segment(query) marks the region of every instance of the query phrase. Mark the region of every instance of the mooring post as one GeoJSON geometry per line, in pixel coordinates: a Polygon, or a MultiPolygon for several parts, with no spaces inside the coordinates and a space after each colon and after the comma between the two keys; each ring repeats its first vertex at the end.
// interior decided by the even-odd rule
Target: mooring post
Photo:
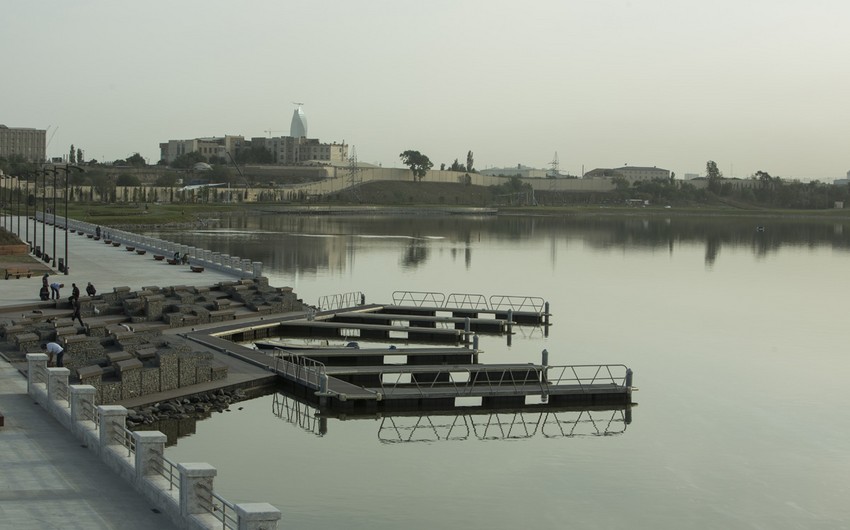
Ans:
{"type": "Polygon", "coordinates": [[[468,345],[469,343],[469,335],[471,331],[471,321],[469,317],[465,317],[464,322],[464,329],[465,333],[464,336],[464,340],[468,345]]]}
{"type": "Polygon", "coordinates": [[[509,309],[507,315],[507,319],[508,333],[511,333],[512,329],[513,319],[513,309],[509,309]]]}
{"type": "Polygon", "coordinates": [[[547,349],[542,349],[542,359],[541,363],[543,368],[542,371],[542,383],[548,383],[548,377],[549,353],[547,349]]]}
{"type": "Polygon", "coordinates": [[[327,403],[328,381],[328,376],[324,373],[319,374],[319,397],[320,405],[325,406],[327,403]]]}
{"type": "Polygon", "coordinates": [[[366,303],[366,298],[364,293],[361,293],[360,298],[360,305],[365,305],[366,303]]]}
{"type": "Polygon", "coordinates": [[[472,346],[473,352],[473,364],[479,364],[479,337],[477,334],[473,336],[472,346]]]}
{"type": "Polygon", "coordinates": [[[548,301],[544,303],[544,326],[549,326],[549,317],[550,313],[549,308],[550,306],[548,301]]]}
{"type": "Polygon", "coordinates": [[[629,390],[632,388],[633,378],[633,373],[631,369],[627,368],[626,372],[625,385],[626,389],[629,390]]]}

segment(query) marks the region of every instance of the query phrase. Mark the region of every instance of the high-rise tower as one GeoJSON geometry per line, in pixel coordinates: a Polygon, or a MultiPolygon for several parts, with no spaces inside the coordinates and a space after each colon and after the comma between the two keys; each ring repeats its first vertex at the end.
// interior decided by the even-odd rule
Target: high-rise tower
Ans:
{"type": "Polygon", "coordinates": [[[307,137],[307,123],[306,118],[302,109],[302,103],[296,103],[297,107],[293,114],[290,130],[290,136],[296,138],[303,137],[307,137]]]}

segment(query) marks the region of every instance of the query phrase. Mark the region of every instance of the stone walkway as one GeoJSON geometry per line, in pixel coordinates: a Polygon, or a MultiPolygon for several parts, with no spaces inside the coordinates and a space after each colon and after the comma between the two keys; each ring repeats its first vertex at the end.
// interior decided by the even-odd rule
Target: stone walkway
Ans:
{"type": "MultiPolygon", "coordinates": [[[[114,473],[90,451],[80,445],[78,440],[27,394],[26,380],[0,353],[0,415],[4,416],[4,426],[0,428],[0,528],[17,529],[164,529],[175,528],[166,515],[156,513],[151,505],[126,482],[114,473]]],[[[71,295],[71,283],[75,282],[83,292],[89,280],[100,290],[110,292],[114,286],[127,286],[134,290],[150,285],[211,285],[221,281],[232,281],[234,277],[208,269],[202,273],[192,273],[187,266],[173,266],[155,260],[148,254],[143,256],[75,234],[69,234],[68,260],[70,275],[54,274],[50,280],[66,284],[61,293],[64,299],[71,295]]],[[[30,278],[0,280],[0,311],[26,305],[52,306],[37,300],[42,280],[37,274],[30,278]]],[[[64,232],[57,231],[57,257],[64,257],[64,232]]],[[[48,227],[46,247],[52,250],[52,227],[48,227]]]]}

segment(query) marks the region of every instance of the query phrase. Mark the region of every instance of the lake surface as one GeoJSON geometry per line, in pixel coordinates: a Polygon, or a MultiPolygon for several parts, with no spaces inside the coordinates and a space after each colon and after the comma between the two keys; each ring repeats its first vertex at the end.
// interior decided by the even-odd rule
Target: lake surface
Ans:
{"type": "Polygon", "coordinates": [[[260,216],[222,219],[218,227],[153,235],[262,262],[273,286],[289,285],[309,304],[323,296],[361,290],[369,303],[391,302],[394,290],[539,296],[550,302],[554,320],[547,337],[540,328],[519,328],[508,346],[505,337],[483,337],[481,362],[539,362],[541,349],[550,351],[550,364],[622,363],[634,370],[633,421],[626,425],[620,412],[435,416],[329,420],[321,426],[305,407],[273,395],[246,401],[197,424],[197,433],[168,448],[167,457],[179,462],[208,462],[217,468],[216,489],[232,502],[270,502],[283,511],[282,528],[354,528],[385,529],[566,527],[571,528],[829,528],[850,528],[850,415],[842,405],[848,389],[847,289],[850,266],[850,222],[673,218],[423,217],[395,218],[260,216]]]}

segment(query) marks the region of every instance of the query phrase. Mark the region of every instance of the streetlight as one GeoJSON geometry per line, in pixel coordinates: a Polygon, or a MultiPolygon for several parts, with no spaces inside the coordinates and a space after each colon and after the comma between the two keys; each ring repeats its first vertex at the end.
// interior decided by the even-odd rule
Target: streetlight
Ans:
{"type": "Polygon", "coordinates": [[[42,199],[42,242],[41,257],[42,261],[48,262],[48,260],[44,258],[46,249],[46,218],[47,214],[46,199],[46,181],[47,175],[49,171],[45,169],[43,172],[43,187],[42,191],[43,195],[42,199]]]}
{"type": "MultiPolygon", "coordinates": [[[[67,164],[63,167],[54,168],[54,172],[58,169],[65,170],[65,193],[64,200],[65,204],[64,215],[65,219],[64,223],[65,237],[64,264],[63,271],[65,275],[69,275],[68,256],[68,233],[69,229],[68,224],[68,212],[69,190],[69,173],[72,168],[84,172],[83,168],[75,165],[67,164]]],[[[55,222],[55,208],[54,210],[54,224],[55,222]]],[[[55,189],[55,180],[54,182],[54,191],[55,189]]],[[[55,195],[54,197],[54,206],[55,204],[55,195]]],[[[55,232],[55,223],[54,225],[54,234],[55,232]]]]}

